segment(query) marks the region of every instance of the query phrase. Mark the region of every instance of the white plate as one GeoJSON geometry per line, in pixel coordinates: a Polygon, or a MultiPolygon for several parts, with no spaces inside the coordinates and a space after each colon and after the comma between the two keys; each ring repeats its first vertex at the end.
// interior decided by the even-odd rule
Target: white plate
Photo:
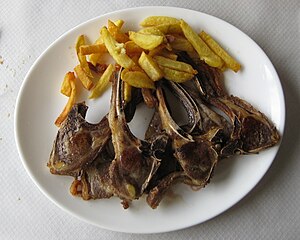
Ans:
{"type": "MultiPolygon", "coordinates": [[[[156,210],[149,209],[144,198],[134,202],[128,210],[123,209],[118,199],[84,201],[69,194],[69,186],[72,180],[68,177],[51,175],[46,165],[57,130],[53,123],[67,101],[65,97],[60,94],[60,85],[65,73],[72,70],[77,63],[74,47],[74,43],[80,34],[84,34],[92,41],[97,38],[101,26],[105,25],[108,19],[125,19],[127,29],[137,29],[140,21],[148,15],[166,15],[185,19],[196,31],[205,30],[226,47],[230,53],[238,59],[243,66],[243,70],[236,74],[231,71],[225,72],[225,83],[230,93],[238,96],[248,101],[268,116],[275,124],[282,135],[284,129],[285,111],[284,99],[280,81],[273,66],[268,58],[258,45],[245,34],[233,26],[215,17],[202,13],[185,9],[166,7],[144,7],[124,10],[107,14],[91,20],[76,27],[66,33],[53,43],[36,61],[26,76],[18,96],[15,117],[15,135],[18,149],[23,163],[28,173],[42,192],[60,207],[70,213],[88,222],[104,228],[122,232],[145,233],[165,232],[185,228],[206,221],[225,211],[236,203],[252,189],[264,175],[271,164],[278,150],[278,145],[257,155],[245,156],[238,157],[224,161],[218,166],[212,182],[204,189],[196,192],[183,185],[176,186],[171,194],[167,197],[156,210]]],[[[99,100],[94,102],[89,102],[88,120],[96,122],[108,112],[110,91],[99,100]]],[[[131,124],[137,136],[142,136],[145,124],[151,118],[150,113],[146,111],[141,117],[135,119],[135,123],[131,124]]]]}

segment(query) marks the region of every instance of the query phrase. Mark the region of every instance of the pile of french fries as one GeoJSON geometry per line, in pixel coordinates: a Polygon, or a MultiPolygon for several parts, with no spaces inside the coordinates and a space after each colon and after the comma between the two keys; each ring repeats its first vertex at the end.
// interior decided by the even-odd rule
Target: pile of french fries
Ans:
{"type": "Polygon", "coordinates": [[[76,43],[76,52],[80,63],[74,68],[74,72],[69,72],[66,74],[61,87],[61,93],[69,97],[67,104],[55,122],[56,126],[60,126],[76,101],[76,88],[75,81],[79,80],[84,88],[90,91],[89,98],[94,99],[99,97],[109,86],[110,80],[115,70],[122,68],[121,78],[125,82],[124,95],[125,101],[129,102],[131,98],[131,93],[132,87],[147,89],[155,89],[155,82],[164,79],[180,83],[192,79],[197,72],[191,65],[177,60],[177,52],[184,51],[193,58],[197,58],[204,61],[209,65],[220,69],[223,71],[228,68],[236,72],[241,68],[240,64],[223,49],[210,35],[203,31],[197,34],[184,20],[166,16],[149,16],[140,23],[141,29],[138,31],[123,31],[124,20],[113,21],[109,20],[107,25],[101,28],[99,38],[92,44],[87,44],[84,35],[79,36],[76,43]],[[111,64],[106,64],[108,55],[113,60],[111,64]]]}

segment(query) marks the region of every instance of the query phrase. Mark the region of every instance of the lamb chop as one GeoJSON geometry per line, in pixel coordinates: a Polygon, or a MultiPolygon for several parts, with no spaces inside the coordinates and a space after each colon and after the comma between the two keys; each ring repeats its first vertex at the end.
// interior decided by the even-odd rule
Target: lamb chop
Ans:
{"type": "Polygon", "coordinates": [[[114,157],[114,154],[111,154],[108,150],[108,143],[98,155],[94,161],[83,168],[79,179],[75,179],[71,186],[70,191],[73,195],[80,195],[84,200],[109,198],[114,195],[114,188],[112,187],[109,175],[109,167],[114,157]]]}
{"type": "Polygon", "coordinates": [[[135,137],[131,132],[126,122],[124,110],[122,107],[122,86],[120,77],[121,71],[119,71],[118,76],[113,79],[112,86],[111,107],[108,119],[112,134],[112,140],[115,156],[109,168],[109,173],[112,185],[114,188],[114,194],[122,198],[126,208],[131,200],[137,199],[142,195],[153,175],[156,171],[161,161],[152,155],[151,150],[151,146],[150,144],[135,137]]]}
{"type": "MultiPolygon", "coordinates": [[[[170,182],[172,180],[163,180],[167,176],[171,173],[178,172],[182,172],[182,169],[176,158],[174,156],[174,151],[172,148],[172,142],[170,138],[162,128],[160,116],[156,108],[147,130],[145,134],[145,139],[152,143],[152,144],[156,150],[156,155],[161,159],[161,163],[155,174],[153,176],[147,188],[148,193],[150,191],[151,196],[152,189],[156,187],[162,180],[164,181],[170,182]],[[154,146],[155,144],[159,144],[159,146],[154,146]]],[[[165,186],[168,184],[161,184],[165,186]]],[[[148,204],[152,207],[152,204],[148,204]]],[[[155,197],[150,197],[151,198],[157,198],[155,197]]],[[[147,199],[147,200],[148,202],[149,196],[147,199]]]]}
{"type": "Polygon", "coordinates": [[[220,110],[226,114],[230,120],[232,125],[232,131],[228,145],[221,150],[221,156],[226,157],[236,153],[257,153],[262,150],[272,146],[278,143],[280,139],[280,136],[276,128],[270,120],[266,116],[244,100],[228,94],[225,89],[222,82],[222,76],[219,70],[208,65],[205,62],[201,61],[196,65],[187,55],[182,53],[181,57],[191,64],[198,72],[194,80],[194,83],[198,91],[198,94],[207,102],[220,110]]]}
{"type": "Polygon", "coordinates": [[[106,115],[99,123],[95,124],[88,123],[85,118],[88,107],[83,103],[79,103],[74,105],[70,112],[58,131],[56,138],[54,142],[49,161],[46,165],[50,168],[50,172],[53,174],[77,176],[84,165],[93,161],[105,145],[110,138],[111,134],[107,117],[106,115]]]}
{"type": "Polygon", "coordinates": [[[162,127],[168,135],[172,140],[172,147],[174,151],[174,155],[180,164],[182,168],[185,173],[192,181],[194,185],[202,187],[206,185],[210,178],[218,158],[217,154],[209,140],[205,139],[205,136],[198,136],[194,138],[189,134],[181,129],[175,122],[172,118],[168,110],[164,96],[162,88],[158,86],[156,91],[159,104],[158,106],[158,110],[161,119],[162,127]]]}
{"type": "MultiPolygon", "coordinates": [[[[156,184],[150,184],[151,188],[147,197],[147,202],[151,208],[156,208],[159,204],[166,192],[174,185],[181,182],[193,186],[204,187],[209,181],[218,158],[216,151],[214,150],[210,139],[206,139],[207,135],[197,135],[197,137],[193,137],[178,126],[172,118],[169,112],[161,86],[158,86],[157,91],[156,91],[159,104],[157,110],[154,114],[152,120],[146,133],[146,138],[148,137],[155,138],[162,135],[166,135],[169,137],[170,145],[165,151],[162,160],[161,165],[158,169],[152,180],[156,184]]],[[[200,118],[200,114],[196,105],[193,100],[181,87],[174,83],[168,83],[173,93],[180,99],[187,110],[187,114],[196,113],[194,118],[189,118],[189,132],[192,132],[195,128],[197,124],[201,124],[200,118]]]]}

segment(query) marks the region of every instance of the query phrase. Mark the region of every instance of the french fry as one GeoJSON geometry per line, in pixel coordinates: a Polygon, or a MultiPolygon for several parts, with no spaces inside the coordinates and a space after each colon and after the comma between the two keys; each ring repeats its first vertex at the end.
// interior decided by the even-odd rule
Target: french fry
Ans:
{"type": "MultiPolygon", "coordinates": [[[[89,60],[95,67],[97,63],[100,63],[100,61],[102,58],[103,54],[101,53],[102,54],[96,53],[91,53],[93,54],[89,55],[89,60]]],[[[97,40],[93,43],[96,44],[103,44],[103,41],[101,35],[96,39],[97,40]]]]}
{"type": "Polygon", "coordinates": [[[76,91],[75,78],[74,74],[72,75],[69,76],[71,77],[68,77],[70,85],[71,91],[70,96],[67,103],[64,108],[60,115],[58,117],[55,121],[55,125],[58,127],[60,127],[61,123],[65,120],[72,107],[75,103],[76,97],[76,91]]]}
{"type": "Polygon", "coordinates": [[[124,101],[127,103],[131,101],[132,97],[132,86],[126,82],[124,82],[124,101]]]}
{"type": "Polygon", "coordinates": [[[166,44],[160,44],[160,45],[153,49],[149,51],[148,55],[152,57],[159,54],[160,53],[166,48],[166,44]]]}
{"type": "Polygon", "coordinates": [[[203,31],[199,34],[199,35],[204,42],[209,46],[212,51],[220,57],[224,61],[226,66],[231,69],[235,72],[237,72],[240,70],[241,66],[233,57],[229,55],[229,53],[224,50],[210,35],[203,31]]]}
{"type": "Polygon", "coordinates": [[[132,41],[127,41],[124,45],[124,47],[126,50],[127,55],[131,56],[132,55],[137,55],[139,56],[143,51],[143,49],[137,45],[132,41]]]}
{"type": "Polygon", "coordinates": [[[115,21],[114,22],[114,23],[120,30],[124,24],[124,21],[120,19],[119,19],[115,21]]]}
{"type": "Polygon", "coordinates": [[[110,20],[108,20],[108,28],[107,28],[110,33],[115,39],[116,41],[120,43],[124,43],[128,41],[129,40],[128,36],[124,33],[121,32],[119,27],[113,22],[110,20]]]}
{"type": "Polygon", "coordinates": [[[195,74],[198,72],[189,64],[183,62],[177,61],[175,61],[171,59],[160,56],[154,56],[153,58],[158,64],[158,65],[163,67],[172,69],[177,70],[183,72],[189,73],[194,75],[195,74]]]}
{"type": "Polygon", "coordinates": [[[87,62],[86,57],[86,56],[81,54],[80,51],[80,47],[83,45],[85,45],[85,40],[84,35],[80,35],[78,38],[75,46],[78,59],[82,68],[86,74],[87,76],[92,78],[93,76],[87,62]]]}
{"type": "Polygon", "coordinates": [[[155,89],[155,86],[153,81],[149,78],[145,72],[139,71],[132,71],[128,69],[124,69],[121,74],[121,79],[125,82],[126,82],[132,86],[138,88],[148,88],[155,89]]]}
{"type": "Polygon", "coordinates": [[[101,77],[100,78],[95,86],[92,90],[91,95],[88,97],[91,99],[97,98],[103,94],[106,89],[107,89],[111,78],[114,71],[114,66],[111,64],[108,65],[108,66],[101,77]]]}
{"type": "Polygon", "coordinates": [[[194,74],[189,73],[180,71],[173,69],[172,69],[165,67],[161,67],[162,70],[164,74],[164,78],[166,78],[168,80],[173,81],[179,83],[185,82],[192,79],[194,76],[194,74]]]}
{"type": "Polygon", "coordinates": [[[181,19],[180,22],[181,27],[183,32],[185,36],[192,45],[199,55],[200,59],[203,60],[209,65],[213,67],[221,68],[222,67],[224,63],[222,59],[211,50],[206,44],[194,31],[185,21],[181,19]]]}
{"type": "Polygon", "coordinates": [[[164,33],[156,27],[155,26],[151,26],[151,27],[142,28],[142,29],[138,31],[138,33],[147,34],[157,35],[160,36],[164,36],[164,33]]]}
{"type": "Polygon", "coordinates": [[[74,69],[75,72],[77,76],[82,83],[85,89],[89,90],[93,87],[93,83],[82,68],[81,65],[77,65],[74,69]]]}
{"type": "Polygon", "coordinates": [[[180,36],[175,36],[175,37],[174,41],[170,42],[171,47],[176,50],[180,51],[184,51],[189,52],[194,51],[194,49],[190,42],[185,38],[180,36]]]}
{"type": "Polygon", "coordinates": [[[115,61],[121,66],[125,68],[129,68],[133,66],[135,64],[132,60],[126,53],[126,49],[124,48],[124,44],[121,44],[116,41],[111,35],[105,26],[101,30],[101,34],[103,38],[104,43],[108,51],[115,61]]]}
{"type": "Polygon", "coordinates": [[[95,66],[98,64],[96,63],[100,63],[103,56],[103,54],[92,54],[90,55],[89,56],[89,61],[95,66]]]}
{"type": "MultiPolygon", "coordinates": [[[[174,23],[176,24],[171,24],[170,23],[169,28],[167,33],[172,34],[181,34],[183,33],[181,28],[180,23],[174,23]]],[[[158,27],[159,29],[159,26],[158,27]]]]}
{"type": "Polygon", "coordinates": [[[164,41],[164,37],[162,36],[155,35],[151,34],[144,34],[136,32],[129,31],[129,39],[133,41],[139,46],[144,49],[149,50],[151,50],[155,48],[160,45],[164,41]]]}
{"type": "Polygon", "coordinates": [[[107,50],[104,44],[103,43],[101,44],[87,45],[83,45],[79,47],[80,54],[85,55],[95,54],[98,53],[96,54],[106,53],[107,51],[107,50]]]}
{"type": "Polygon", "coordinates": [[[163,23],[166,24],[178,24],[179,22],[179,20],[175,18],[166,16],[150,16],[146,18],[139,24],[143,27],[146,27],[160,25],[163,23]]]}
{"type": "Polygon", "coordinates": [[[140,57],[138,61],[138,62],[141,67],[146,73],[150,78],[152,81],[156,81],[160,80],[163,76],[163,73],[156,62],[152,59],[152,57],[148,55],[143,52],[140,57]]]}
{"type": "Polygon", "coordinates": [[[73,72],[68,72],[65,76],[63,82],[61,86],[61,88],[60,92],[65,95],[65,96],[70,97],[72,89],[71,86],[71,81],[75,79],[75,76],[73,72]]]}

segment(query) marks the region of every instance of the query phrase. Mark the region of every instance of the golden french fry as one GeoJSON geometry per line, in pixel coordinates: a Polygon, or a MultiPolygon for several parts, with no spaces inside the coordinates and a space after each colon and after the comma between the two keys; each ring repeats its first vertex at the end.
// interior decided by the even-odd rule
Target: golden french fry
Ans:
{"type": "MultiPolygon", "coordinates": [[[[169,29],[171,25],[172,24],[159,24],[161,25],[149,26],[144,28],[144,29],[149,29],[153,28],[158,30],[161,32],[159,33],[165,34],[169,33],[169,29]]],[[[147,31],[149,30],[145,30],[147,31]]]]}
{"type": "Polygon", "coordinates": [[[138,61],[138,62],[141,67],[146,73],[150,78],[152,81],[156,81],[160,80],[163,76],[163,73],[156,62],[152,59],[152,57],[148,55],[143,52],[140,57],[138,61]]]}
{"type": "Polygon", "coordinates": [[[154,56],[160,53],[166,48],[166,44],[160,44],[160,45],[153,49],[149,51],[148,55],[150,56],[154,56]]]}
{"type": "Polygon", "coordinates": [[[120,19],[119,19],[115,21],[114,22],[114,23],[120,30],[124,24],[124,21],[120,19]]]}
{"type": "Polygon", "coordinates": [[[65,96],[70,97],[72,89],[71,86],[71,81],[74,80],[75,82],[75,76],[73,72],[68,72],[65,76],[63,82],[61,86],[61,88],[60,92],[65,95],[65,96]]]}
{"type": "Polygon", "coordinates": [[[176,70],[183,72],[186,72],[192,74],[196,74],[197,72],[191,65],[184,62],[177,61],[167,58],[160,56],[154,56],[153,58],[158,64],[160,66],[176,70]]]}
{"type": "Polygon", "coordinates": [[[85,40],[84,35],[80,35],[78,38],[75,46],[78,59],[82,68],[88,77],[93,77],[93,76],[87,62],[86,57],[86,56],[81,54],[80,51],[80,47],[83,45],[85,45],[85,40]]]}
{"type": "Polygon", "coordinates": [[[200,59],[205,61],[209,66],[221,68],[222,67],[224,63],[222,59],[211,50],[206,44],[194,31],[185,21],[181,19],[180,22],[181,27],[183,32],[185,36],[192,45],[199,55],[200,59]]]}
{"type": "Polygon", "coordinates": [[[171,42],[170,43],[171,47],[176,50],[180,51],[184,51],[189,52],[194,51],[194,49],[190,42],[185,38],[181,36],[175,36],[175,39],[171,42]]]}
{"type": "Polygon", "coordinates": [[[89,90],[93,87],[93,83],[82,68],[81,65],[77,65],[74,69],[75,72],[77,76],[82,83],[85,89],[89,90]]]}
{"type": "Polygon", "coordinates": [[[144,49],[149,50],[151,50],[155,48],[160,45],[164,41],[164,37],[162,36],[155,35],[151,34],[144,34],[136,32],[129,31],[129,39],[133,41],[139,46],[144,49]]]}
{"type": "Polygon", "coordinates": [[[126,49],[126,52],[129,56],[134,55],[140,55],[143,51],[143,49],[137,45],[132,41],[129,41],[124,44],[124,48],[126,49]]]}
{"type": "Polygon", "coordinates": [[[163,23],[166,24],[178,24],[179,22],[179,20],[173,17],[163,16],[150,16],[146,18],[139,24],[143,27],[146,27],[160,25],[163,23]]]}
{"type": "Polygon", "coordinates": [[[100,78],[95,86],[92,90],[91,95],[88,97],[91,99],[97,98],[104,93],[104,92],[108,87],[110,80],[114,71],[114,66],[111,64],[108,65],[108,66],[101,77],[100,78]]]}
{"type": "Polygon", "coordinates": [[[101,34],[105,45],[108,51],[115,61],[121,66],[125,68],[129,68],[133,66],[135,64],[130,57],[126,54],[126,50],[123,43],[119,43],[113,38],[105,26],[101,30],[101,34]]]}
{"type": "Polygon", "coordinates": [[[157,35],[160,36],[164,36],[164,33],[156,27],[154,26],[150,26],[152,27],[147,27],[142,29],[138,31],[138,33],[147,34],[157,35]]]}
{"type": "Polygon", "coordinates": [[[100,63],[103,56],[103,54],[91,54],[89,57],[89,61],[95,66],[98,64],[96,63],[100,63]]]}
{"type": "MultiPolygon", "coordinates": [[[[91,53],[93,54],[89,55],[89,60],[95,67],[97,63],[100,63],[100,59],[101,60],[103,56],[102,52],[101,54],[97,53],[91,53]]],[[[103,44],[103,41],[101,35],[96,39],[97,40],[93,43],[96,45],[97,44],[103,44]]]]}
{"type": "Polygon", "coordinates": [[[161,67],[162,70],[164,74],[164,78],[166,78],[168,80],[180,83],[185,82],[192,79],[194,76],[194,74],[189,73],[180,71],[173,69],[172,69],[165,67],[161,67]]]}
{"type": "Polygon", "coordinates": [[[224,50],[210,35],[203,31],[199,34],[201,38],[201,39],[209,46],[212,51],[220,57],[224,61],[226,66],[231,69],[235,72],[237,72],[240,70],[241,66],[233,57],[229,55],[229,53],[224,50]]]}
{"type": "Polygon", "coordinates": [[[128,36],[124,33],[121,32],[119,27],[113,22],[110,20],[108,20],[108,28],[107,28],[110,33],[115,40],[120,43],[124,43],[128,41],[129,40],[128,36]]]}
{"type": "Polygon", "coordinates": [[[56,120],[55,121],[55,125],[58,127],[60,127],[61,123],[65,120],[72,107],[75,103],[76,97],[76,92],[75,77],[70,77],[69,80],[70,85],[71,89],[70,97],[69,97],[68,101],[63,110],[56,120]]]}
{"type": "Polygon", "coordinates": [[[124,101],[127,103],[131,101],[132,95],[132,86],[126,82],[124,82],[124,101]]]}
{"type": "Polygon", "coordinates": [[[96,54],[106,53],[107,51],[107,50],[104,44],[103,43],[101,44],[87,45],[83,45],[79,47],[80,54],[85,55],[95,54],[98,53],[96,54]]]}
{"type": "Polygon", "coordinates": [[[181,34],[183,33],[181,28],[180,23],[175,23],[177,24],[171,24],[170,23],[169,28],[167,33],[172,34],[181,34]]]}
{"type": "Polygon", "coordinates": [[[121,74],[121,79],[125,82],[126,82],[132,86],[138,88],[148,88],[155,89],[155,86],[153,81],[149,78],[145,72],[139,71],[131,71],[127,69],[124,69],[121,74]]]}

